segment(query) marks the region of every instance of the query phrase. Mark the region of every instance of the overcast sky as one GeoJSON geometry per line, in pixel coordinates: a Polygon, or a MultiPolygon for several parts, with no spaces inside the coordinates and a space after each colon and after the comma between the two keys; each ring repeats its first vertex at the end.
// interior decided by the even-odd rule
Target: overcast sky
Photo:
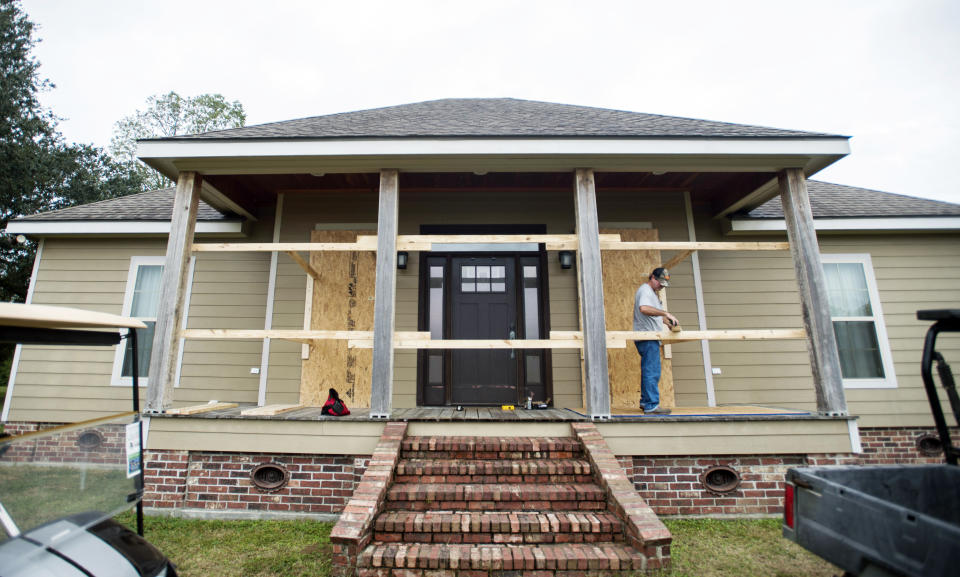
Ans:
{"type": "Polygon", "coordinates": [[[107,147],[115,121],[144,107],[147,96],[174,90],[184,96],[215,92],[242,103],[253,124],[451,97],[509,97],[848,135],[853,153],[814,177],[821,180],[960,203],[960,101],[960,2],[955,0],[633,1],[404,1],[88,0],[25,0],[22,7],[38,26],[40,72],[57,86],[41,98],[62,120],[60,129],[68,140],[107,147]]]}

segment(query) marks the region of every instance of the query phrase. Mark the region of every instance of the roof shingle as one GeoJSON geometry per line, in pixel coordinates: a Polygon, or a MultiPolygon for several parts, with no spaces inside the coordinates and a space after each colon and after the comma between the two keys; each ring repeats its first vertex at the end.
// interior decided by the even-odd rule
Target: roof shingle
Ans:
{"type": "MultiPolygon", "coordinates": [[[[814,218],[854,218],[956,216],[960,215],[960,205],[944,202],[913,197],[886,192],[818,181],[808,180],[807,186],[812,212],[814,218]]],[[[784,218],[780,197],[776,197],[748,213],[745,218],[752,219],[780,219],[784,218]]]]}
{"type": "MultiPolygon", "coordinates": [[[[173,210],[175,188],[164,188],[67,208],[25,216],[17,219],[17,221],[170,221],[173,210]]],[[[223,214],[201,200],[199,203],[197,219],[201,221],[225,221],[238,220],[236,216],[223,214]]]]}
{"type": "Polygon", "coordinates": [[[715,138],[847,138],[841,136],[616,110],[505,98],[491,99],[446,99],[300,119],[156,140],[290,139],[436,137],[643,137],[676,138],[704,137],[715,138]]]}

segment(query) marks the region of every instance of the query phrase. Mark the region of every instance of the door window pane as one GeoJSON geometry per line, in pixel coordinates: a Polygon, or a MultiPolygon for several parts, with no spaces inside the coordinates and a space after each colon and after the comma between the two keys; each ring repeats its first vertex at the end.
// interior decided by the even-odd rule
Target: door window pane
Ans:
{"type": "Polygon", "coordinates": [[[461,265],[461,289],[461,293],[506,293],[505,270],[506,266],[500,265],[461,265]]]}
{"type": "Polygon", "coordinates": [[[443,314],[444,266],[430,266],[429,291],[429,328],[432,339],[442,339],[443,331],[443,314]]]}
{"type": "Polygon", "coordinates": [[[477,266],[476,269],[477,277],[476,292],[481,293],[490,293],[490,266],[477,266]]]}
{"type": "Polygon", "coordinates": [[[527,339],[540,339],[539,307],[538,296],[539,292],[538,271],[536,266],[523,266],[523,300],[524,312],[525,334],[527,339]]]}
{"type": "Polygon", "coordinates": [[[526,382],[528,386],[538,385],[542,385],[541,364],[541,358],[539,354],[535,353],[527,353],[526,358],[526,364],[525,368],[526,374],[526,382]]]}

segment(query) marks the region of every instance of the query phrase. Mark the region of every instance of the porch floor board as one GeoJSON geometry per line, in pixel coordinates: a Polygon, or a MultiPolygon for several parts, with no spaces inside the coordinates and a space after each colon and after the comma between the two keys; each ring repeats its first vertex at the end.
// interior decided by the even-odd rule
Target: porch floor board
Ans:
{"type": "MultiPolygon", "coordinates": [[[[414,408],[394,408],[388,421],[427,422],[464,421],[489,422],[579,422],[591,420],[585,409],[579,408],[574,409],[504,410],[498,407],[465,407],[459,411],[451,407],[418,407],[414,408]]],[[[610,421],[715,421],[836,419],[801,410],[758,406],[723,406],[719,407],[676,407],[670,415],[645,415],[637,409],[612,408],[610,421]]],[[[305,407],[273,415],[241,415],[242,411],[256,407],[256,405],[241,405],[237,407],[190,415],[162,414],[152,414],[151,417],[172,418],[305,421],[387,421],[372,418],[368,408],[353,408],[350,415],[338,417],[322,415],[320,406],[305,407]]]]}

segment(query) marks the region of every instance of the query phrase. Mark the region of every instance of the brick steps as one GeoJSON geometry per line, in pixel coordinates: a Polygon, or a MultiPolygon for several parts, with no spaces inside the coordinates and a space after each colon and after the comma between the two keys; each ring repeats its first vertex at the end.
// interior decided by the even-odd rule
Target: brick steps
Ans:
{"type": "Polygon", "coordinates": [[[482,483],[448,484],[417,484],[407,483],[393,485],[387,492],[387,508],[391,510],[499,510],[606,510],[604,490],[594,484],[486,484],[482,483]]]}
{"type": "Polygon", "coordinates": [[[552,460],[573,458],[581,453],[580,445],[575,439],[564,437],[532,438],[514,437],[414,437],[406,437],[401,444],[402,458],[407,459],[496,459],[552,460]]]}
{"type": "Polygon", "coordinates": [[[393,544],[375,543],[368,546],[361,554],[359,560],[359,575],[398,575],[407,573],[364,572],[364,569],[411,569],[473,571],[641,571],[646,568],[646,559],[641,553],[632,548],[619,543],[582,544],[505,545],[431,544],[393,544]]]}
{"type": "Polygon", "coordinates": [[[380,514],[374,524],[374,540],[385,543],[395,542],[450,543],[592,543],[608,541],[623,541],[622,524],[614,514],[607,512],[558,512],[542,513],[512,512],[460,512],[454,513],[394,511],[380,514]]]}
{"type": "Polygon", "coordinates": [[[389,469],[369,467],[354,497],[331,536],[334,547],[334,562],[361,577],[461,577],[500,576],[572,577],[616,575],[662,569],[669,560],[669,534],[638,497],[593,424],[574,424],[571,437],[535,438],[493,437],[408,437],[398,433],[407,427],[397,423],[383,438],[375,454],[392,461],[389,469]]]}
{"type": "Polygon", "coordinates": [[[453,459],[407,459],[399,461],[394,479],[395,483],[593,483],[589,461],[579,459],[555,460],[514,460],[510,459],[488,460],[453,459]]]}

